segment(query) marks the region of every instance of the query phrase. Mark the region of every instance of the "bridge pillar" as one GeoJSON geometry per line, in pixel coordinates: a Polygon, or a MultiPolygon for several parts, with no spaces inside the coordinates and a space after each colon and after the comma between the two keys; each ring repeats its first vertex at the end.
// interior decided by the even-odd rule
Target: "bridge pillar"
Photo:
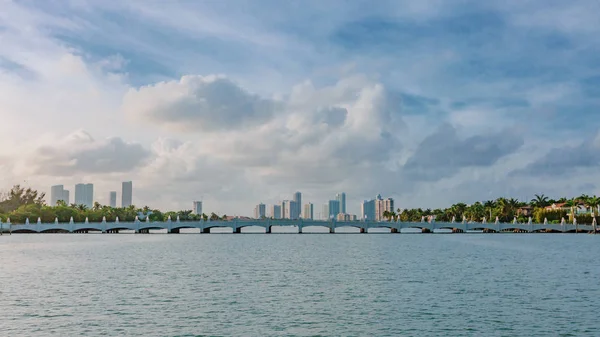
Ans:
{"type": "Polygon", "coordinates": [[[396,228],[391,228],[391,233],[399,233],[400,231],[396,228]]]}
{"type": "Polygon", "coordinates": [[[203,233],[210,234],[210,228],[203,228],[202,231],[203,233]]]}
{"type": "Polygon", "coordinates": [[[432,233],[432,231],[428,228],[422,228],[422,233],[432,233]]]}

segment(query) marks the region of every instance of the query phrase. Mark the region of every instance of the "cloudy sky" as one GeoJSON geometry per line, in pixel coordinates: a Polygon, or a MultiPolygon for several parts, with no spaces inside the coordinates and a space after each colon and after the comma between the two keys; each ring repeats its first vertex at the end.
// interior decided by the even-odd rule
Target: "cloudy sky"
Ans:
{"type": "Polygon", "coordinates": [[[549,195],[600,194],[600,21],[598,0],[382,1],[236,1],[22,1],[0,0],[0,191],[20,182],[48,192],[52,184],[95,183],[95,199],[106,204],[109,190],[119,190],[122,180],[134,180],[134,204],[169,209],[191,209],[192,200],[203,198],[207,212],[250,215],[256,202],[271,203],[290,198],[295,190],[303,191],[303,199],[319,206],[342,190],[348,194],[348,211],[358,213],[360,200],[380,194],[396,198],[398,207],[444,207],[459,201],[469,202],[502,196],[532,199],[534,192],[549,195]]]}

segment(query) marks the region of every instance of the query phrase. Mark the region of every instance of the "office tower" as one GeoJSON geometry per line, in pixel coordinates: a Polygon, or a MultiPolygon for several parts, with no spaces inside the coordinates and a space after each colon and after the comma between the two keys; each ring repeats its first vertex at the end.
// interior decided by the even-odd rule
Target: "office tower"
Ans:
{"type": "Polygon", "coordinates": [[[193,213],[197,215],[201,215],[203,214],[202,205],[202,201],[193,201],[193,213]]]}
{"type": "Polygon", "coordinates": [[[329,214],[329,204],[324,204],[322,208],[322,210],[321,219],[325,220],[329,220],[330,219],[329,214]]]}
{"type": "Polygon", "coordinates": [[[93,184],[80,184],[75,184],[75,192],[74,203],[77,205],[84,205],[89,208],[92,208],[93,204],[93,184]]]}
{"type": "Polygon", "coordinates": [[[393,212],[394,210],[394,202],[392,198],[383,199],[380,194],[378,195],[375,200],[375,220],[378,221],[383,221],[387,219],[382,215],[386,212],[384,211],[393,212]]]}
{"type": "Polygon", "coordinates": [[[344,192],[336,194],[336,200],[339,202],[340,206],[340,213],[346,214],[346,194],[344,192]]]}
{"type": "Polygon", "coordinates": [[[329,214],[328,213],[329,218],[333,218],[335,219],[340,212],[340,202],[337,200],[329,200],[328,206],[329,214]]]}
{"type": "Polygon", "coordinates": [[[132,205],[132,183],[133,182],[129,181],[127,182],[123,182],[122,185],[122,200],[121,207],[128,207],[132,205]]]}
{"type": "Polygon", "coordinates": [[[375,200],[371,199],[373,200],[364,200],[361,204],[361,219],[359,220],[374,221],[375,219],[375,200]]]}
{"type": "Polygon", "coordinates": [[[297,218],[299,218],[301,213],[302,201],[302,197],[301,192],[296,192],[294,195],[293,201],[296,203],[296,210],[293,212],[298,215],[297,218]]]}
{"type": "Polygon", "coordinates": [[[279,205],[272,205],[271,208],[270,212],[270,216],[274,219],[281,219],[281,206],[279,205]]]}
{"type": "Polygon", "coordinates": [[[117,192],[115,191],[110,191],[109,196],[109,206],[113,208],[116,208],[117,200],[117,192]]]}
{"type": "Polygon", "coordinates": [[[280,218],[285,219],[286,212],[286,208],[287,206],[288,200],[283,200],[280,207],[280,218]]]}
{"type": "Polygon", "coordinates": [[[312,203],[308,203],[304,205],[304,209],[302,213],[302,218],[312,220],[314,217],[314,208],[312,203]]]}
{"type": "Polygon", "coordinates": [[[299,218],[298,207],[296,202],[292,200],[285,200],[283,203],[282,212],[283,210],[283,218],[288,219],[293,219],[291,220],[297,219],[299,218]]]}
{"type": "Polygon", "coordinates": [[[60,201],[64,201],[67,205],[69,202],[69,192],[68,190],[64,190],[64,186],[62,185],[56,185],[51,187],[51,197],[50,206],[56,206],[59,200],[60,201]]]}
{"type": "Polygon", "coordinates": [[[254,215],[255,219],[262,219],[266,217],[266,208],[265,204],[261,203],[257,205],[256,204],[254,211],[254,215]]]}

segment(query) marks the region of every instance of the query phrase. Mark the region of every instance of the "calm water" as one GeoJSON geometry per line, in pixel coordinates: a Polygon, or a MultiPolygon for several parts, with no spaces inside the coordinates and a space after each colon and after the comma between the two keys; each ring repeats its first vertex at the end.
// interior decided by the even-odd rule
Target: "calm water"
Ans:
{"type": "Polygon", "coordinates": [[[259,336],[537,336],[600,336],[600,235],[537,234],[445,235],[109,235],[45,234],[0,236],[0,336],[100,336],[179,336],[214,335],[259,336]]]}

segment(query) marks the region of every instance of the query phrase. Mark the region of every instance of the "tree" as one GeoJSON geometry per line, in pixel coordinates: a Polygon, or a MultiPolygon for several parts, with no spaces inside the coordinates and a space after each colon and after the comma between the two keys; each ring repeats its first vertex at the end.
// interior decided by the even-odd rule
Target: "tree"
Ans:
{"type": "Polygon", "coordinates": [[[212,214],[211,212],[210,220],[212,221],[216,221],[220,219],[218,215],[217,214],[213,212],[212,214]]]}
{"type": "Polygon", "coordinates": [[[489,200],[484,202],[484,207],[488,212],[489,210],[489,219],[493,218],[492,217],[492,211],[496,206],[496,202],[492,200],[489,200]]]}
{"type": "Polygon", "coordinates": [[[98,202],[94,202],[92,209],[95,211],[100,210],[102,207],[102,205],[98,202]]]}
{"type": "Polygon", "coordinates": [[[532,206],[540,208],[543,208],[549,205],[548,198],[543,194],[540,195],[536,194],[535,193],[535,198],[531,200],[531,202],[532,206]]]}
{"type": "Polygon", "coordinates": [[[18,208],[23,205],[29,205],[34,204],[42,207],[45,203],[44,198],[46,193],[40,193],[36,190],[30,188],[24,189],[19,185],[15,185],[0,201],[0,212],[10,213],[18,208]]]}

